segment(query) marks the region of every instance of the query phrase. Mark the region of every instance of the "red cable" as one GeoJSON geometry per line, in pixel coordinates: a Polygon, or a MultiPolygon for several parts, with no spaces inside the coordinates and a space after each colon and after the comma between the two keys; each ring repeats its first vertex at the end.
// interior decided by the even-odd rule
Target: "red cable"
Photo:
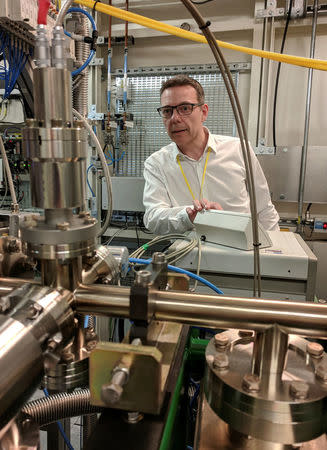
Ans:
{"type": "Polygon", "coordinates": [[[50,4],[50,0],[39,0],[38,18],[37,20],[38,24],[41,24],[46,25],[47,23],[47,16],[50,4]]]}

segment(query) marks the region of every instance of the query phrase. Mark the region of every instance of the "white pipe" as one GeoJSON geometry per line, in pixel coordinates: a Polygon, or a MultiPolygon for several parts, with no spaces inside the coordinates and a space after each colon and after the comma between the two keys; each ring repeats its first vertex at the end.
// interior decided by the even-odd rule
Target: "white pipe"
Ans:
{"type": "Polygon", "coordinates": [[[92,128],[84,117],[77,111],[73,107],[73,113],[77,118],[83,122],[90,135],[97,150],[99,157],[101,161],[104,174],[106,181],[108,192],[108,209],[105,221],[100,231],[99,236],[101,236],[105,232],[108,227],[112,213],[112,204],[113,206],[112,197],[112,186],[110,174],[109,170],[104,153],[95,133],[93,132],[92,128]]]}
{"type": "Polygon", "coordinates": [[[7,156],[4,146],[3,141],[1,135],[0,137],[0,146],[1,154],[3,159],[8,182],[11,196],[14,207],[18,208],[17,207],[18,205],[15,191],[12,177],[7,156]]]}

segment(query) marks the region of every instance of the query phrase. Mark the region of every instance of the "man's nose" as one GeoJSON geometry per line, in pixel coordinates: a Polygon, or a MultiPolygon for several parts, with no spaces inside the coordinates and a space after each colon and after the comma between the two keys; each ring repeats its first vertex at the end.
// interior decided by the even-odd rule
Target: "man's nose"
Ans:
{"type": "Polygon", "coordinates": [[[180,120],[181,118],[181,117],[178,113],[176,108],[174,108],[172,112],[171,120],[180,120]]]}

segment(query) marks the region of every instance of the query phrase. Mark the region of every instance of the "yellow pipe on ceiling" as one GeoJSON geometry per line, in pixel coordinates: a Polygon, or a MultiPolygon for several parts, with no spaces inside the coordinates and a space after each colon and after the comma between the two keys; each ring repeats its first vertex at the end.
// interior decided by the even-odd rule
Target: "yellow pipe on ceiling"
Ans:
{"type": "MultiPolygon", "coordinates": [[[[200,34],[180,29],[180,28],[170,25],[124,10],[98,2],[91,0],[74,0],[76,3],[93,9],[94,5],[97,11],[107,14],[125,21],[133,22],[139,25],[179,37],[201,43],[207,43],[206,38],[200,34]]],[[[218,45],[223,48],[242,52],[248,54],[281,62],[298,66],[327,71],[327,61],[324,60],[308,58],[260,50],[237,45],[222,41],[217,40],[218,45]]]]}

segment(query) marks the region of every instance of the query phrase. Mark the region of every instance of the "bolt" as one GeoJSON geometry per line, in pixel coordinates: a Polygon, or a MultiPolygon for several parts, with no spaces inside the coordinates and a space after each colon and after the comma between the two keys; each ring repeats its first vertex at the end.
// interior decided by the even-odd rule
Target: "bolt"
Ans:
{"type": "Polygon", "coordinates": [[[67,222],[61,222],[63,223],[58,223],[56,224],[56,228],[59,230],[66,231],[69,227],[70,224],[67,222]]]}
{"type": "Polygon", "coordinates": [[[138,285],[145,287],[150,283],[151,279],[151,272],[147,270],[140,270],[142,271],[138,271],[136,275],[135,283],[138,285]]]}
{"type": "Polygon", "coordinates": [[[37,303],[34,303],[28,307],[27,316],[28,319],[36,319],[42,311],[43,310],[42,306],[37,303]]]}
{"type": "Polygon", "coordinates": [[[4,313],[9,309],[11,305],[10,301],[8,297],[4,297],[0,298],[0,313],[4,313]]]}
{"type": "Polygon", "coordinates": [[[63,337],[61,332],[59,332],[54,335],[48,340],[47,346],[49,350],[53,350],[58,347],[58,346],[62,341],[63,337]]]}
{"type": "Polygon", "coordinates": [[[91,351],[94,350],[97,344],[97,340],[91,340],[85,344],[87,345],[85,346],[87,351],[91,351]]]}
{"type": "Polygon", "coordinates": [[[229,366],[229,361],[228,357],[225,353],[221,353],[217,355],[216,355],[213,361],[213,367],[214,369],[222,371],[223,370],[227,370],[229,366]]]}
{"type": "Polygon", "coordinates": [[[308,383],[301,381],[293,381],[290,385],[290,394],[293,398],[298,399],[306,399],[308,395],[309,390],[309,386],[308,383]]]}
{"type": "Polygon", "coordinates": [[[74,361],[75,359],[75,357],[73,353],[69,351],[68,352],[64,352],[62,355],[62,360],[66,363],[70,363],[74,361]]]}
{"type": "Polygon", "coordinates": [[[86,341],[96,340],[97,339],[97,335],[94,330],[95,329],[86,329],[85,333],[85,337],[86,341]]]}
{"type": "Polygon", "coordinates": [[[120,399],[123,392],[123,386],[127,383],[129,374],[128,370],[120,368],[117,368],[114,372],[110,383],[103,385],[101,389],[101,397],[105,404],[109,404],[108,405],[117,403],[120,399]]]}
{"type": "Polygon", "coordinates": [[[242,337],[252,337],[253,335],[253,331],[249,330],[239,330],[238,333],[239,336],[242,337]]]}
{"type": "Polygon", "coordinates": [[[164,253],[158,252],[154,252],[152,256],[152,264],[155,265],[162,265],[166,263],[166,255],[165,257],[164,253]]]}
{"type": "Polygon", "coordinates": [[[135,412],[128,412],[127,415],[127,419],[126,419],[128,423],[133,424],[137,423],[141,420],[143,419],[144,415],[137,411],[135,412]]]}
{"type": "Polygon", "coordinates": [[[208,365],[212,365],[214,360],[214,356],[210,354],[211,355],[208,355],[206,356],[206,360],[208,365]]]}
{"type": "Polygon", "coordinates": [[[282,200],[286,198],[286,195],[284,194],[280,194],[280,199],[282,199],[282,200]]]}
{"type": "Polygon", "coordinates": [[[85,217],[84,224],[88,225],[91,224],[95,224],[97,222],[96,218],[92,217],[85,217]]]}
{"type": "Polygon", "coordinates": [[[283,8],[282,10],[281,8],[279,11],[280,14],[283,14],[284,12],[283,8]]]}
{"type": "Polygon", "coordinates": [[[325,383],[327,383],[327,366],[326,361],[322,361],[319,365],[316,366],[315,371],[316,377],[321,381],[325,383]]]}
{"type": "Polygon", "coordinates": [[[227,346],[229,342],[229,338],[228,336],[223,334],[224,333],[219,333],[214,336],[214,342],[216,349],[226,349],[227,346]]]}
{"type": "Polygon", "coordinates": [[[309,342],[307,345],[307,352],[313,357],[318,358],[322,356],[324,351],[323,347],[321,344],[314,342],[309,342]]]}
{"type": "Polygon", "coordinates": [[[242,385],[243,389],[249,392],[254,393],[259,391],[260,389],[260,379],[257,375],[253,374],[247,374],[243,376],[242,385]]]}
{"type": "Polygon", "coordinates": [[[272,15],[272,11],[270,9],[268,12],[269,15],[272,15]]]}
{"type": "Polygon", "coordinates": [[[109,405],[116,404],[120,399],[123,392],[123,388],[119,385],[110,383],[112,384],[106,384],[102,386],[101,391],[101,398],[103,402],[107,405],[109,405]]]}

